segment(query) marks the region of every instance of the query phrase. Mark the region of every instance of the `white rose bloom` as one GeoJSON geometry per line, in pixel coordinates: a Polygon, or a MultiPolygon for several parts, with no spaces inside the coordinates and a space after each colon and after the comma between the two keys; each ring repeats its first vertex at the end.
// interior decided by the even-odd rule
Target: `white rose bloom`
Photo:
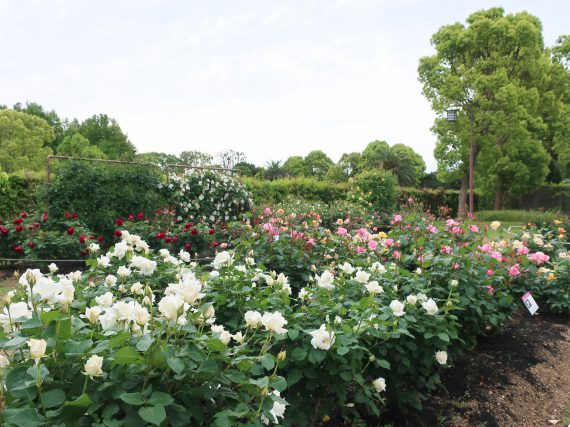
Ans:
{"type": "Polygon", "coordinates": [[[93,354],[86,362],[84,367],[86,375],[92,378],[97,376],[101,376],[103,374],[102,367],[103,361],[103,357],[98,356],[93,354]]]}
{"type": "Polygon", "coordinates": [[[135,309],[135,321],[139,326],[143,326],[147,324],[150,319],[150,313],[146,310],[148,309],[138,306],[135,309]]]}
{"type": "Polygon", "coordinates": [[[349,263],[348,262],[344,262],[340,267],[340,268],[344,273],[349,275],[353,273],[355,270],[353,266],[349,263]]]}
{"type": "Polygon", "coordinates": [[[120,242],[114,245],[114,251],[112,252],[112,256],[118,258],[119,260],[123,258],[126,254],[129,249],[128,245],[126,240],[123,240],[120,242]]]}
{"type": "Polygon", "coordinates": [[[85,314],[79,316],[86,319],[92,324],[96,324],[98,321],[99,316],[100,316],[102,311],[100,307],[97,306],[93,307],[86,307],[85,312],[85,314]]]}
{"type": "Polygon", "coordinates": [[[245,273],[247,270],[246,266],[241,264],[236,266],[235,265],[235,270],[239,271],[243,273],[245,273]]]}
{"type": "Polygon", "coordinates": [[[49,264],[48,266],[50,273],[54,273],[58,271],[58,266],[54,263],[49,264]]]}
{"type": "Polygon", "coordinates": [[[427,295],[426,295],[422,293],[418,293],[417,296],[418,300],[422,302],[428,301],[426,300],[428,299],[427,295]]]}
{"type": "Polygon", "coordinates": [[[115,313],[118,321],[130,322],[134,320],[135,316],[136,307],[136,303],[133,301],[128,302],[124,301],[119,301],[112,306],[115,313]]]}
{"type": "Polygon", "coordinates": [[[365,287],[368,292],[373,295],[380,294],[384,292],[383,288],[379,285],[378,281],[371,281],[365,285],[365,287]]]}
{"type": "Polygon", "coordinates": [[[184,306],[184,300],[175,295],[169,295],[162,298],[158,304],[158,308],[161,314],[168,320],[177,320],[179,316],[178,315],[179,310],[184,306]]]}
{"type": "Polygon", "coordinates": [[[100,307],[107,308],[111,307],[111,306],[113,302],[113,294],[110,292],[106,292],[106,293],[102,295],[95,298],[95,300],[100,307]]]}
{"type": "Polygon", "coordinates": [[[309,294],[305,288],[302,288],[299,292],[298,297],[301,301],[305,299],[307,296],[309,294]]]}
{"type": "Polygon", "coordinates": [[[316,281],[318,286],[329,290],[335,289],[333,284],[334,280],[334,276],[333,275],[330,271],[326,270],[321,274],[321,276],[316,275],[315,278],[316,281]]]}
{"type": "Polygon", "coordinates": [[[66,304],[70,304],[72,301],[73,303],[75,288],[71,283],[65,283],[62,287],[61,298],[66,304]]]}
{"type": "Polygon", "coordinates": [[[268,275],[264,275],[263,277],[265,281],[268,286],[273,286],[274,282],[275,282],[272,276],[268,275]]]}
{"type": "Polygon", "coordinates": [[[4,307],[4,315],[0,315],[0,323],[4,324],[9,323],[10,318],[12,322],[22,322],[28,320],[32,318],[32,311],[28,306],[27,302],[18,302],[16,303],[11,303],[8,307],[4,307]]]}
{"type": "Polygon", "coordinates": [[[211,331],[215,333],[222,333],[225,329],[223,325],[219,325],[213,324],[211,326],[211,331]]]}
{"type": "Polygon", "coordinates": [[[124,278],[130,276],[132,272],[130,269],[124,266],[120,266],[117,271],[117,275],[122,278],[124,278]]]}
{"type": "Polygon", "coordinates": [[[136,255],[137,256],[133,256],[129,265],[130,267],[135,268],[144,276],[151,276],[154,272],[157,266],[157,262],[153,260],[148,259],[144,257],[136,255]]]}
{"type": "Polygon", "coordinates": [[[360,283],[367,283],[370,277],[370,273],[368,273],[362,270],[360,270],[356,273],[355,278],[355,280],[360,283]]]}
{"type": "Polygon", "coordinates": [[[213,319],[215,315],[215,311],[214,307],[210,305],[210,306],[207,307],[204,312],[204,317],[207,319],[213,319]]]}
{"type": "Polygon", "coordinates": [[[170,252],[166,249],[163,248],[159,250],[159,254],[162,258],[166,258],[170,256],[170,252]]]}
{"type": "Polygon", "coordinates": [[[262,316],[260,312],[256,311],[247,311],[244,316],[245,320],[246,323],[248,327],[257,328],[260,324],[262,320],[262,316]]]}
{"type": "Polygon", "coordinates": [[[209,278],[214,279],[218,277],[220,276],[218,275],[220,275],[218,271],[211,271],[209,274],[209,278]]]}
{"type": "Polygon", "coordinates": [[[229,344],[230,340],[231,342],[232,335],[231,333],[225,330],[220,333],[219,338],[225,345],[229,344]]]}
{"type": "Polygon", "coordinates": [[[498,221],[493,221],[492,223],[491,221],[490,227],[491,229],[496,230],[501,226],[501,223],[498,221]]]}
{"type": "Polygon", "coordinates": [[[232,338],[237,342],[240,344],[243,344],[245,340],[244,338],[245,338],[241,332],[242,331],[240,331],[233,335],[232,334],[232,338]]]}
{"type": "Polygon", "coordinates": [[[143,293],[143,285],[139,282],[135,282],[131,287],[130,289],[131,293],[135,294],[136,295],[142,295],[143,293]]]}
{"type": "Polygon", "coordinates": [[[189,262],[191,261],[191,257],[190,253],[186,252],[185,250],[181,249],[179,253],[179,259],[184,262],[189,262]]]}
{"type": "Polygon", "coordinates": [[[64,283],[69,283],[68,279],[61,279],[60,282],[54,282],[51,278],[42,276],[37,278],[35,283],[31,290],[34,295],[39,295],[40,300],[48,303],[49,304],[54,304],[57,300],[58,296],[61,292],[64,283]]]}
{"type": "Polygon", "coordinates": [[[262,317],[261,322],[266,329],[266,330],[280,334],[283,334],[287,332],[287,329],[283,328],[284,325],[288,323],[283,317],[280,312],[265,312],[262,317]]]}
{"type": "Polygon", "coordinates": [[[90,252],[91,253],[95,253],[99,251],[100,249],[100,248],[99,244],[95,243],[91,243],[88,247],[88,249],[90,252]]]}
{"type": "Polygon", "coordinates": [[[326,330],[326,325],[322,324],[319,329],[308,333],[313,337],[311,341],[312,346],[316,349],[329,350],[335,340],[335,332],[330,332],[326,330]]]}
{"type": "Polygon", "coordinates": [[[177,265],[180,263],[178,259],[173,256],[170,255],[165,258],[162,260],[166,263],[169,263],[173,265],[177,265]]]}
{"type": "Polygon", "coordinates": [[[404,308],[404,304],[397,300],[393,300],[390,304],[389,306],[395,316],[398,317],[405,315],[404,308]]]}
{"type": "Polygon", "coordinates": [[[385,379],[380,377],[373,381],[373,385],[375,389],[378,393],[382,392],[386,390],[386,384],[385,379]]]}
{"type": "Polygon", "coordinates": [[[117,281],[117,277],[111,274],[106,276],[105,283],[110,287],[111,287],[115,285],[117,281]]]}
{"type": "Polygon", "coordinates": [[[251,266],[255,265],[255,261],[254,258],[250,257],[246,257],[245,260],[245,262],[246,264],[251,266]]]}
{"type": "Polygon", "coordinates": [[[179,296],[182,297],[187,304],[194,304],[197,300],[201,299],[204,295],[201,291],[202,289],[202,285],[200,281],[196,279],[191,280],[187,280],[182,283],[179,288],[179,296]]]}
{"type": "Polygon", "coordinates": [[[458,280],[454,279],[450,282],[451,287],[457,287],[459,283],[458,280]]]}
{"type": "Polygon", "coordinates": [[[418,267],[415,272],[417,273],[415,274],[421,275],[422,273],[422,269],[418,267]]]}
{"type": "Polygon", "coordinates": [[[275,401],[271,410],[270,409],[270,414],[274,416],[275,423],[279,423],[279,417],[283,418],[287,406],[279,402],[275,401]]]}
{"type": "Polygon", "coordinates": [[[101,256],[97,258],[97,264],[101,267],[105,268],[109,267],[110,263],[110,259],[108,256],[102,255],[101,256]]]}
{"type": "Polygon", "coordinates": [[[378,274],[383,274],[386,272],[386,268],[379,262],[377,261],[373,263],[370,269],[373,272],[380,273],[378,274]]]}
{"type": "Polygon", "coordinates": [[[428,315],[435,315],[438,311],[438,307],[436,303],[433,299],[429,298],[427,301],[422,303],[422,306],[426,311],[428,315]]]}
{"type": "Polygon", "coordinates": [[[47,344],[46,340],[40,339],[30,339],[27,341],[30,351],[30,358],[35,360],[37,365],[40,359],[45,355],[47,344]]]}
{"type": "Polygon", "coordinates": [[[82,277],[82,273],[80,270],[76,270],[76,271],[69,273],[67,277],[72,281],[74,282],[78,282],[80,281],[82,277]]]}
{"type": "Polygon", "coordinates": [[[227,251],[223,251],[219,253],[218,253],[215,258],[212,264],[213,264],[214,269],[218,270],[219,269],[224,266],[228,266],[232,264],[233,260],[233,259],[229,252],[227,251]]]}
{"type": "Polygon", "coordinates": [[[447,354],[445,351],[438,351],[435,353],[435,357],[438,363],[442,365],[446,364],[447,362],[448,355],[447,354]]]}
{"type": "Polygon", "coordinates": [[[418,298],[414,295],[408,295],[406,299],[406,302],[410,305],[415,305],[417,302],[418,298]]]}
{"type": "Polygon", "coordinates": [[[104,314],[100,315],[98,319],[101,326],[104,331],[112,330],[117,324],[117,316],[113,308],[110,308],[106,310],[104,314]]]}
{"type": "Polygon", "coordinates": [[[9,360],[6,356],[2,355],[0,355],[0,368],[4,368],[9,366],[9,360]]]}

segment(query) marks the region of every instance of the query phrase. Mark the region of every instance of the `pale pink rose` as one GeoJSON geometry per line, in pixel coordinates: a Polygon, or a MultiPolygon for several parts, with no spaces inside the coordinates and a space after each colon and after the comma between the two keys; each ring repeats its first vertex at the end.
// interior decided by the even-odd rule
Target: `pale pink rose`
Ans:
{"type": "Polygon", "coordinates": [[[483,245],[478,247],[479,250],[486,253],[490,253],[492,251],[492,247],[490,243],[486,243],[483,245]]]}
{"type": "Polygon", "coordinates": [[[398,214],[394,215],[393,219],[393,223],[397,223],[402,221],[402,216],[398,214]]]}
{"type": "Polygon", "coordinates": [[[393,258],[400,259],[401,257],[401,253],[398,251],[394,251],[393,256],[395,257],[393,258]]]}
{"type": "Polygon", "coordinates": [[[389,239],[385,239],[384,241],[384,245],[389,247],[393,245],[394,244],[394,240],[390,238],[389,239]]]}
{"type": "Polygon", "coordinates": [[[437,233],[437,228],[435,227],[436,226],[430,225],[426,227],[426,231],[427,231],[432,234],[437,233]]]}
{"type": "Polygon", "coordinates": [[[441,252],[445,254],[450,254],[454,251],[453,250],[450,246],[445,245],[441,247],[441,252]]]}
{"type": "Polygon", "coordinates": [[[492,251],[490,254],[491,258],[495,259],[499,261],[502,261],[502,254],[498,251],[492,251]]]}
{"type": "Polygon", "coordinates": [[[458,224],[455,220],[451,219],[449,219],[446,221],[446,225],[449,227],[452,227],[458,225],[458,224]]]}
{"type": "Polygon", "coordinates": [[[268,216],[272,215],[272,210],[268,207],[266,207],[263,212],[264,212],[264,214],[268,216]]]}
{"type": "Polygon", "coordinates": [[[494,275],[494,271],[490,269],[489,270],[488,269],[486,273],[488,276],[492,276],[494,275]]]}
{"type": "Polygon", "coordinates": [[[455,225],[452,229],[452,232],[455,234],[459,234],[461,231],[460,227],[456,226],[455,225]]]}
{"type": "Polygon", "coordinates": [[[474,233],[477,233],[479,230],[477,226],[475,225],[469,225],[469,230],[474,233]]]}
{"type": "Polygon", "coordinates": [[[523,246],[517,249],[517,254],[520,255],[525,255],[529,254],[529,249],[525,246],[523,246]]]}
{"type": "Polygon", "coordinates": [[[519,264],[516,264],[509,268],[508,273],[511,277],[515,277],[520,275],[520,268],[519,264]]]}
{"type": "Polygon", "coordinates": [[[378,245],[378,243],[374,240],[370,240],[368,243],[368,248],[372,251],[376,250],[378,245]]]}
{"type": "Polygon", "coordinates": [[[547,262],[550,258],[549,256],[541,252],[536,252],[528,256],[529,260],[533,263],[537,265],[539,265],[547,262]]]}
{"type": "Polygon", "coordinates": [[[485,289],[486,287],[490,295],[493,295],[494,293],[494,288],[492,286],[488,285],[487,286],[486,284],[485,289]]]}
{"type": "Polygon", "coordinates": [[[348,233],[347,229],[343,227],[339,227],[337,230],[336,234],[340,236],[346,236],[348,233]]]}
{"type": "Polygon", "coordinates": [[[357,246],[357,253],[361,253],[365,252],[365,248],[359,246],[358,248],[357,246]]]}
{"type": "Polygon", "coordinates": [[[454,262],[453,267],[455,270],[459,270],[460,268],[460,264],[456,263],[455,264],[454,262]]]}

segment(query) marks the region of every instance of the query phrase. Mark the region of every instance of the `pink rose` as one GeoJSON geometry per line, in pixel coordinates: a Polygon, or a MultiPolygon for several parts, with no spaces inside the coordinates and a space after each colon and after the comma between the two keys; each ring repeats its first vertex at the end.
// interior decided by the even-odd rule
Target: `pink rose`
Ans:
{"type": "Polygon", "coordinates": [[[494,294],[494,288],[492,286],[488,285],[486,285],[485,288],[487,288],[488,291],[491,296],[494,294]]]}
{"type": "Polygon", "coordinates": [[[469,230],[474,233],[477,233],[479,230],[477,226],[475,225],[469,225],[469,230]]]}
{"type": "Polygon", "coordinates": [[[343,227],[339,227],[337,230],[336,234],[340,236],[346,236],[348,234],[347,229],[343,227]]]}
{"type": "Polygon", "coordinates": [[[268,207],[266,207],[263,212],[264,212],[264,214],[268,216],[272,215],[272,210],[268,207]]]}
{"type": "Polygon", "coordinates": [[[358,248],[357,246],[357,253],[361,253],[365,252],[365,248],[359,246],[358,248]]]}
{"type": "Polygon", "coordinates": [[[488,276],[492,276],[494,275],[494,271],[490,269],[489,270],[488,269],[486,273],[488,276]]]}
{"type": "Polygon", "coordinates": [[[394,244],[394,240],[390,238],[384,240],[384,245],[389,247],[393,245],[394,244]]]}
{"type": "Polygon", "coordinates": [[[393,256],[395,257],[393,258],[400,259],[401,257],[401,253],[398,251],[394,251],[393,256]]]}
{"type": "Polygon", "coordinates": [[[508,273],[511,277],[515,277],[520,275],[520,268],[519,264],[516,264],[509,268],[508,273]]]}
{"type": "Polygon", "coordinates": [[[525,255],[529,254],[529,249],[525,246],[518,248],[517,251],[518,255],[525,255]]]}
{"type": "Polygon", "coordinates": [[[378,243],[374,240],[370,240],[368,243],[368,248],[372,251],[376,250],[378,245],[378,243]]]}
{"type": "Polygon", "coordinates": [[[398,214],[394,215],[393,219],[393,223],[397,223],[402,221],[402,216],[398,214]]]}
{"type": "Polygon", "coordinates": [[[529,260],[533,263],[537,265],[543,264],[543,263],[547,262],[550,258],[549,256],[541,252],[536,252],[528,256],[529,260]]]}

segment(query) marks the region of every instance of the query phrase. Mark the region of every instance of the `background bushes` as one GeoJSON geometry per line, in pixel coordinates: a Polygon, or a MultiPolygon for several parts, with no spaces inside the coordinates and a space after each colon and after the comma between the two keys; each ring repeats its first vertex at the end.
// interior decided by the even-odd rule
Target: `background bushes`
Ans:
{"type": "Polygon", "coordinates": [[[349,187],[343,183],[337,183],[309,178],[292,178],[269,181],[252,178],[243,178],[242,180],[253,196],[253,200],[255,204],[271,203],[281,203],[289,196],[301,197],[308,200],[316,200],[328,204],[345,198],[349,187]]]}
{"type": "Polygon", "coordinates": [[[0,172],[0,219],[4,218],[8,218],[22,211],[31,210],[36,204],[36,192],[42,184],[41,179],[34,175],[26,175],[19,173],[15,173],[11,174],[0,172]]]}

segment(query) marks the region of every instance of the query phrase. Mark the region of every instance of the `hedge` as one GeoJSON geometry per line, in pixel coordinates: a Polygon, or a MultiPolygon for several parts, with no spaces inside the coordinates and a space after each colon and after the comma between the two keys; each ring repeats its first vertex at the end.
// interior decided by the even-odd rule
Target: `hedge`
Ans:
{"type": "Polygon", "coordinates": [[[309,178],[295,178],[281,179],[270,181],[243,177],[242,181],[253,196],[253,200],[256,205],[267,203],[281,203],[289,196],[297,196],[309,200],[317,200],[329,204],[335,201],[344,199],[349,189],[348,185],[343,183],[337,183],[309,178]]]}
{"type": "Polygon", "coordinates": [[[20,173],[9,173],[0,172],[0,219],[4,218],[8,218],[22,211],[30,210],[36,206],[36,192],[42,185],[42,181],[38,176],[32,175],[28,176],[20,173]]]}

